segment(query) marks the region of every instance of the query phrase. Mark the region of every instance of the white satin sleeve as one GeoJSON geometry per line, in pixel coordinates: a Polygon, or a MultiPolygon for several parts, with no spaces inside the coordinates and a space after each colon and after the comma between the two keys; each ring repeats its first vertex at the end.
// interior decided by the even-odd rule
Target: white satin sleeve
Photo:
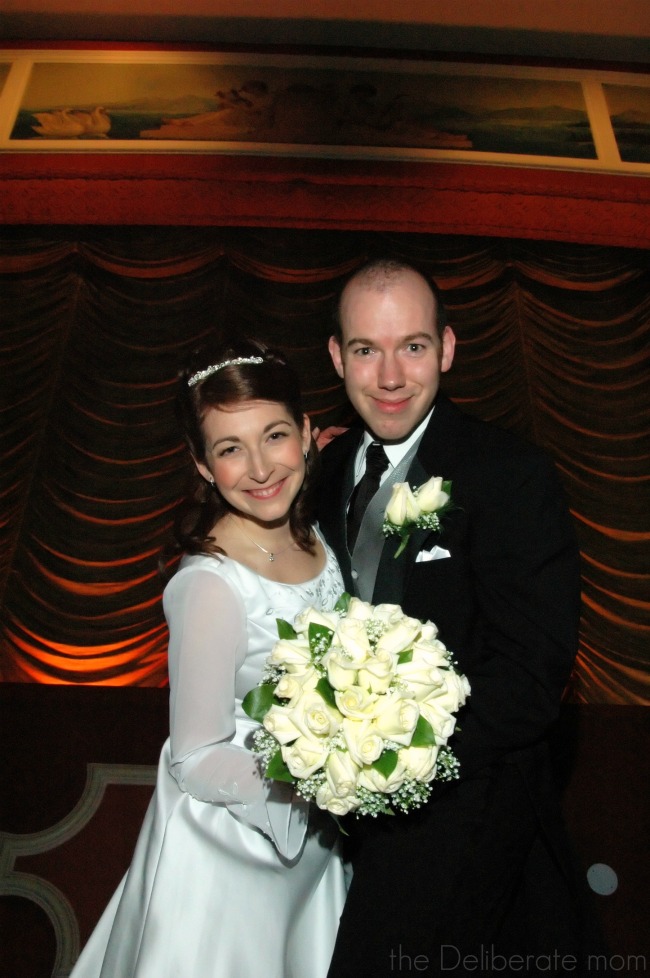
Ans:
{"type": "Polygon", "coordinates": [[[224,805],[240,820],[268,835],[279,850],[290,858],[295,854],[286,831],[275,832],[274,802],[266,797],[272,793],[270,783],[263,778],[259,762],[252,752],[231,742],[235,734],[235,675],[245,659],[247,648],[246,611],[241,598],[225,579],[206,568],[190,567],[179,570],[164,590],[163,605],[169,629],[170,737],[171,760],[170,771],[182,791],[205,803],[224,805]]]}

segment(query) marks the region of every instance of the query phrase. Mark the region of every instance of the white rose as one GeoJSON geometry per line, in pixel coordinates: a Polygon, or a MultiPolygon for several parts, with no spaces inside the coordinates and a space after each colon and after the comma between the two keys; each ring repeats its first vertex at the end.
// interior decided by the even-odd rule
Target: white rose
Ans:
{"type": "Polygon", "coordinates": [[[325,655],[321,661],[327,672],[327,677],[331,685],[335,689],[342,690],[352,686],[357,685],[357,666],[338,649],[330,649],[325,655]]]}
{"type": "Polygon", "coordinates": [[[399,750],[399,757],[404,765],[406,776],[423,782],[432,781],[435,777],[437,766],[438,746],[430,747],[405,747],[399,750]]]}
{"type": "Polygon", "coordinates": [[[342,797],[336,796],[329,785],[326,781],[319,788],[316,794],[315,798],[317,806],[321,809],[329,812],[335,816],[342,816],[358,807],[358,799],[353,795],[349,795],[342,797]]]}
{"type": "Polygon", "coordinates": [[[438,689],[443,687],[445,675],[439,668],[437,664],[420,655],[414,656],[411,661],[399,664],[396,668],[396,674],[398,678],[407,684],[411,696],[418,701],[428,697],[438,689]]]}
{"type": "Polygon", "coordinates": [[[373,724],[377,731],[384,739],[408,746],[418,721],[420,712],[417,704],[414,700],[403,698],[398,694],[383,696],[381,712],[375,717],[373,724]]]}
{"type": "Polygon", "coordinates": [[[279,698],[293,701],[304,692],[314,689],[320,679],[320,675],[314,667],[310,667],[303,675],[287,674],[281,676],[275,688],[275,695],[279,698]]]}
{"type": "Polygon", "coordinates": [[[282,745],[292,742],[299,736],[300,732],[291,719],[288,711],[286,707],[273,704],[264,717],[262,722],[265,729],[274,736],[277,741],[282,745]]]}
{"type": "Polygon", "coordinates": [[[358,674],[358,685],[363,687],[375,693],[385,693],[388,689],[392,680],[396,663],[396,656],[385,650],[379,650],[360,667],[358,674]]]}
{"type": "Polygon", "coordinates": [[[334,796],[341,798],[354,794],[360,768],[354,761],[348,751],[336,750],[329,754],[325,764],[327,782],[334,796]]]}
{"type": "Polygon", "coordinates": [[[438,745],[445,744],[452,735],[454,731],[457,719],[446,710],[440,707],[435,699],[430,698],[419,703],[422,716],[430,723],[435,735],[438,745]]]}
{"type": "Polygon", "coordinates": [[[373,606],[369,603],[362,600],[356,597],[351,597],[346,614],[346,619],[353,619],[361,621],[365,621],[373,617],[373,606]]]}
{"type": "Polygon", "coordinates": [[[335,612],[327,612],[321,611],[313,607],[309,607],[295,617],[294,626],[296,631],[307,633],[310,624],[317,624],[328,628],[334,631],[339,623],[339,615],[335,612]]]}
{"type": "Polygon", "coordinates": [[[447,669],[449,665],[449,660],[446,648],[444,644],[436,639],[426,639],[422,636],[417,639],[412,648],[414,653],[413,658],[421,659],[431,665],[447,669]]]}
{"type": "Polygon", "coordinates": [[[446,504],[449,500],[449,494],[442,490],[442,477],[431,477],[428,481],[418,488],[415,494],[416,503],[422,513],[427,514],[432,513],[446,504]]]}
{"type": "Polygon", "coordinates": [[[351,757],[354,762],[360,766],[369,765],[379,758],[385,747],[384,740],[380,734],[376,731],[370,720],[364,721],[354,720],[345,718],[342,724],[343,735],[351,757]]]}
{"type": "Polygon", "coordinates": [[[275,688],[275,695],[281,699],[291,700],[301,694],[303,689],[302,685],[297,677],[289,674],[284,674],[279,680],[275,688]]]}
{"type": "Polygon", "coordinates": [[[342,718],[339,712],[331,708],[317,691],[313,690],[304,693],[291,708],[290,718],[303,736],[332,737],[339,729],[342,718]]]}
{"type": "Polygon", "coordinates": [[[371,652],[370,643],[364,622],[356,619],[345,618],[340,621],[337,627],[334,643],[342,648],[345,653],[356,665],[365,661],[371,652]]]}
{"type": "Polygon", "coordinates": [[[388,603],[382,603],[375,606],[373,611],[372,618],[381,622],[388,624],[394,624],[400,621],[406,617],[399,605],[388,603]]]}
{"type": "Polygon", "coordinates": [[[360,787],[364,787],[371,791],[385,793],[391,793],[397,790],[402,784],[406,775],[406,771],[404,763],[398,758],[396,766],[387,779],[375,769],[371,767],[363,769],[360,773],[358,783],[360,787]]]}
{"type": "Polygon", "coordinates": [[[420,514],[418,504],[408,483],[395,483],[392,488],[392,494],[385,512],[386,519],[395,526],[402,526],[408,522],[415,522],[420,514]]]}
{"type": "Polygon", "coordinates": [[[440,672],[444,681],[442,686],[438,689],[432,692],[429,698],[436,701],[440,708],[451,713],[457,712],[460,707],[465,704],[467,695],[469,695],[470,689],[468,680],[464,675],[460,675],[453,670],[448,670],[440,672]]]}
{"type": "Polygon", "coordinates": [[[281,639],[274,644],[269,658],[272,664],[284,666],[289,673],[298,673],[305,672],[312,663],[311,654],[308,642],[302,639],[281,639]]]}
{"type": "Polygon", "coordinates": [[[366,690],[359,686],[352,686],[344,690],[335,690],[335,696],[336,704],[341,713],[345,716],[358,719],[363,719],[370,718],[375,714],[377,707],[378,696],[366,690]]]}
{"type": "Polygon", "coordinates": [[[376,655],[381,651],[385,651],[395,654],[411,648],[421,629],[420,623],[415,619],[404,617],[402,620],[393,625],[386,631],[380,637],[375,648],[376,655]]]}
{"type": "Polygon", "coordinates": [[[421,638],[425,641],[433,641],[438,636],[438,628],[433,622],[429,621],[423,623],[421,629],[421,638]]]}
{"type": "Polygon", "coordinates": [[[322,741],[302,736],[292,744],[281,747],[282,756],[292,775],[297,778],[307,778],[323,766],[327,757],[327,750],[322,741]]]}

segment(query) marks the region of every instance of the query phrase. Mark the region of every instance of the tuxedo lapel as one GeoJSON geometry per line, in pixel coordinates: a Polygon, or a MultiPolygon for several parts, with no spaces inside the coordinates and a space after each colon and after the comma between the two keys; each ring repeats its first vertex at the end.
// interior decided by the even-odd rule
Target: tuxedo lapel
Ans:
{"type": "MultiPolygon", "coordinates": [[[[432,417],[423,435],[416,455],[409,468],[406,480],[412,488],[417,488],[433,476],[448,477],[449,453],[454,451],[454,439],[455,419],[457,412],[452,403],[443,394],[439,394],[432,417]]],[[[418,554],[425,546],[427,540],[435,538],[438,532],[425,529],[417,529],[411,533],[407,546],[398,559],[393,556],[400,542],[397,536],[388,537],[384,546],[378,570],[373,597],[373,603],[384,602],[402,604],[418,554]]]]}
{"type": "Polygon", "coordinates": [[[347,590],[352,594],[354,590],[350,557],[347,546],[347,508],[349,499],[354,487],[354,469],[357,450],[363,433],[357,430],[351,430],[340,436],[324,451],[324,471],[321,488],[321,498],[319,506],[319,523],[328,543],[332,548],[338,560],[347,590]]]}
{"type": "MultiPolygon", "coordinates": [[[[401,604],[416,557],[424,541],[431,531],[418,529],[411,533],[407,547],[397,559],[394,555],[400,543],[397,535],[389,536],[384,544],[378,569],[372,601],[376,603],[388,603],[401,604]]],[[[418,454],[411,463],[406,479],[412,488],[420,485],[428,479],[429,475],[423,467],[418,454]]]]}
{"type": "MultiPolygon", "coordinates": [[[[320,521],[326,538],[336,553],[347,589],[354,594],[350,556],[347,548],[346,527],[347,504],[354,484],[354,462],[362,433],[358,430],[350,430],[335,440],[324,452],[326,475],[321,496],[320,521]]],[[[458,411],[443,394],[439,394],[434,411],[405,479],[413,488],[421,485],[435,474],[448,479],[450,461],[457,449],[458,427],[458,411]]],[[[423,549],[427,540],[436,536],[436,531],[415,530],[411,535],[407,546],[399,558],[393,558],[400,541],[397,536],[390,536],[384,542],[375,580],[372,602],[402,604],[418,553],[423,549]]]]}

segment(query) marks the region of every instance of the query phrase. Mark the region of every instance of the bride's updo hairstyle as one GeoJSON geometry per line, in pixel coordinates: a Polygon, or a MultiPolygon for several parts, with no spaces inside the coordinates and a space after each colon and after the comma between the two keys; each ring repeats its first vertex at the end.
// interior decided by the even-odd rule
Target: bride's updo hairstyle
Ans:
{"type": "MultiPolygon", "coordinates": [[[[196,461],[207,464],[205,439],[202,424],[208,409],[225,408],[251,401],[267,401],[281,404],[301,431],[303,426],[304,412],[298,376],[282,354],[253,339],[238,338],[203,347],[193,354],[188,365],[179,373],[176,403],[177,417],[191,454],[196,461]]],[[[218,541],[211,534],[215,523],[231,510],[216,488],[201,477],[194,466],[188,497],[177,517],[174,534],[178,550],[190,553],[221,553],[218,541]]],[[[311,528],[314,512],[314,485],[319,467],[319,454],[313,438],[307,456],[304,482],[290,509],[290,529],[299,548],[313,554],[314,546],[311,528]]]]}

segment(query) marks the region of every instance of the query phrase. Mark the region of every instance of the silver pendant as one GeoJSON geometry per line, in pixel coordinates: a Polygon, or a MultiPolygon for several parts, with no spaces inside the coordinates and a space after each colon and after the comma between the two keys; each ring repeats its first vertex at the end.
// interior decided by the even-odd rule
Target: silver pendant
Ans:
{"type": "Polygon", "coordinates": [[[269,561],[272,562],[275,560],[275,556],[273,553],[269,553],[269,561]]]}

